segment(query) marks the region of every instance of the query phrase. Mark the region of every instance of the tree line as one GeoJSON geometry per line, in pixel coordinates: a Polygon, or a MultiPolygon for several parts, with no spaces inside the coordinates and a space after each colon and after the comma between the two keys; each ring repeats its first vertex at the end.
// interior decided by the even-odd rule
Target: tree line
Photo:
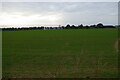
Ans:
{"type": "Polygon", "coordinates": [[[92,25],[88,26],[89,25],[83,26],[82,24],[77,26],[73,25],[71,25],[67,24],[66,26],[52,27],[43,27],[45,26],[37,27],[28,27],[14,28],[16,27],[8,28],[1,28],[2,31],[10,31],[23,30],[42,30],[55,29],[92,29],[99,28],[97,29],[102,28],[116,28],[120,27],[120,25],[116,26],[110,25],[104,25],[101,23],[100,23],[96,25],[92,25]]]}

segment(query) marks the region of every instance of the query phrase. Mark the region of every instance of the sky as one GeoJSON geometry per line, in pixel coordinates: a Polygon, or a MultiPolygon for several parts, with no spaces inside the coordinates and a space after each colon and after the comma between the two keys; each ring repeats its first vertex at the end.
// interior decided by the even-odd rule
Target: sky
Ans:
{"type": "Polygon", "coordinates": [[[79,24],[87,25],[91,25],[95,24],[102,23],[106,25],[117,25],[118,23],[118,3],[116,2],[1,2],[0,5],[1,9],[0,7],[0,27],[8,27],[15,26],[13,27],[28,26],[50,26],[67,25],[67,24],[74,25],[81,25],[79,24]]]}

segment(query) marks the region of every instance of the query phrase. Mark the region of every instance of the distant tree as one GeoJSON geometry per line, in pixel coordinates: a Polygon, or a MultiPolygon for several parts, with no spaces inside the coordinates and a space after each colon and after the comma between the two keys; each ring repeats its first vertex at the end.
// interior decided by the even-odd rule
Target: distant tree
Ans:
{"type": "Polygon", "coordinates": [[[62,26],[61,25],[62,29],[66,29],[64,28],[66,27],[62,26]]]}
{"type": "Polygon", "coordinates": [[[66,25],[66,29],[70,29],[71,26],[68,24],[66,25]]]}
{"type": "Polygon", "coordinates": [[[40,26],[42,27],[40,28],[44,30],[44,26],[40,26]]]}
{"type": "Polygon", "coordinates": [[[74,29],[77,27],[74,25],[72,25],[71,28],[74,29]]]}
{"type": "Polygon", "coordinates": [[[96,28],[96,25],[90,25],[90,28],[96,28]]]}
{"type": "Polygon", "coordinates": [[[97,24],[97,28],[103,28],[104,27],[102,23],[98,23],[100,24],[97,24]]]}
{"type": "Polygon", "coordinates": [[[87,25],[84,27],[87,29],[91,28],[87,25]]]}
{"type": "Polygon", "coordinates": [[[80,29],[84,28],[83,27],[82,23],[81,25],[78,25],[79,30],[80,29]]]}

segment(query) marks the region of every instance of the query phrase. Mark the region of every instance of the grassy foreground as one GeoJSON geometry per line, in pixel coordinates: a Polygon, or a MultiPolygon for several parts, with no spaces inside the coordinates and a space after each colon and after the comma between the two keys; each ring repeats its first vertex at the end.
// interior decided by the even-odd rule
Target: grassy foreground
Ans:
{"type": "Polygon", "coordinates": [[[114,78],[118,77],[118,70],[117,66],[118,60],[118,55],[116,49],[116,42],[118,37],[117,34],[117,29],[84,29],[80,30],[41,30],[21,31],[3,31],[3,45],[2,43],[3,51],[3,78],[83,78],[87,77],[94,78],[114,78]]]}

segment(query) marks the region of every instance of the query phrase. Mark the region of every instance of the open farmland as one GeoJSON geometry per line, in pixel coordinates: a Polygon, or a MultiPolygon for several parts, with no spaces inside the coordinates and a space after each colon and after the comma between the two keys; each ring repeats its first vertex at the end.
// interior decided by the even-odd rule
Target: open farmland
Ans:
{"type": "Polygon", "coordinates": [[[76,29],[72,29],[70,30],[32,30],[26,31],[28,30],[22,31],[3,31],[3,45],[2,43],[3,51],[3,78],[84,78],[88,77],[93,78],[114,78],[118,77],[118,70],[117,66],[118,64],[117,43],[118,37],[117,33],[117,29],[82,29],[74,30],[76,29]]]}

